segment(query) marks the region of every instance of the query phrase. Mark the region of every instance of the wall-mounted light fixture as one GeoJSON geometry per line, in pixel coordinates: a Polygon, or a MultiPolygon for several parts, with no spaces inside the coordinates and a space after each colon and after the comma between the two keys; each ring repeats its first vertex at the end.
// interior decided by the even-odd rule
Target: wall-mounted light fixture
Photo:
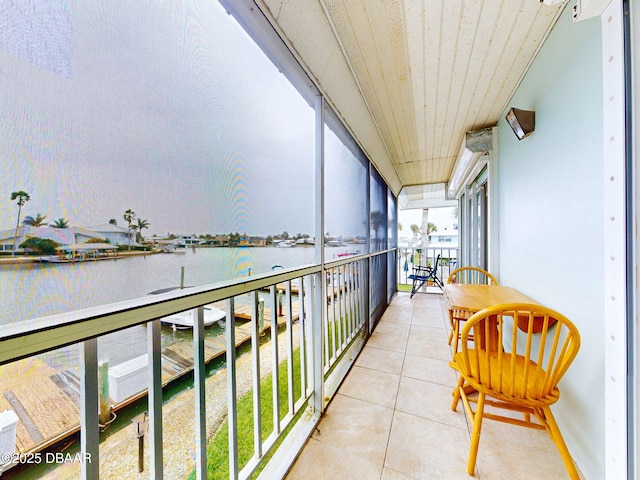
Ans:
{"type": "Polygon", "coordinates": [[[535,126],[535,112],[511,108],[505,117],[519,140],[521,140],[533,133],[535,126]]]}

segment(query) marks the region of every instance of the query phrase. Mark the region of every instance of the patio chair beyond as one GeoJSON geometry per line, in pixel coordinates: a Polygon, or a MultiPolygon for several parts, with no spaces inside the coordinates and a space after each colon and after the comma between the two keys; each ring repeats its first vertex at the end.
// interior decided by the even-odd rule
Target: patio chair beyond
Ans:
{"type": "Polygon", "coordinates": [[[415,294],[426,282],[431,281],[440,288],[442,288],[443,284],[442,280],[438,277],[438,266],[440,259],[440,255],[438,255],[434,263],[433,267],[418,265],[414,266],[412,274],[407,277],[412,280],[412,288],[410,298],[412,298],[415,294]]]}

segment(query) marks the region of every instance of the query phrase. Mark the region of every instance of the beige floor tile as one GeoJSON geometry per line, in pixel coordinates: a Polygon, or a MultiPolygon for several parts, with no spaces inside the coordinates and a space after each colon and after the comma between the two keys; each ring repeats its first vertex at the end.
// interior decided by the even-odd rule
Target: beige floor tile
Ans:
{"type": "Polygon", "coordinates": [[[462,429],[467,429],[468,425],[463,408],[458,408],[458,411],[452,411],[451,408],[452,399],[451,395],[452,389],[451,387],[414,379],[407,377],[402,377],[401,380],[396,403],[396,410],[413,415],[445,424],[462,429]]]}
{"type": "Polygon", "coordinates": [[[393,408],[395,404],[400,378],[400,374],[394,374],[362,367],[355,365],[351,370],[344,381],[339,390],[341,394],[354,398],[362,400],[389,408],[393,408]]]}
{"type": "Polygon", "coordinates": [[[346,453],[340,448],[311,439],[307,444],[291,470],[287,475],[287,480],[300,480],[323,479],[342,480],[365,479],[375,479],[380,478],[380,466],[360,456],[346,453]]]}
{"type": "Polygon", "coordinates": [[[425,326],[412,324],[409,333],[409,337],[418,341],[423,341],[446,342],[448,338],[448,333],[441,328],[436,328],[429,326],[425,326]]]}
{"type": "Polygon", "coordinates": [[[434,328],[449,330],[448,323],[442,316],[428,315],[424,314],[417,309],[416,309],[412,318],[412,325],[418,325],[431,327],[434,328]]]}
{"type": "Polygon", "coordinates": [[[400,324],[385,320],[381,320],[375,327],[374,332],[387,334],[402,335],[406,339],[408,338],[411,328],[411,324],[400,324]]]}
{"type": "Polygon", "coordinates": [[[367,345],[372,347],[404,353],[407,347],[407,334],[394,332],[384,333],[377,330],[376,328],[369,338],[367,345]]]}
{"type": "Polygon", "coordinates": [[[390,351],[367,346],[365,347],[357,358],[356,365],[358,366],[398,375],[400,375],[403,369],[403,365],[405,357],[403,353],[390,351]]]}
{"type": "Polygon", "coordinates": [[[453,369],[449,366],[449,362],[444,360],[427,358],[426,357],[407,354],[404,359],[402,375],[408,377],[440,384],[445,385],[453,389],[457,382],[457,378],[453,369]]]}
{"type": "Polygon", "coordinates": [[[410,298],[410,294],[406,292],[397,292],[392,298],[390,304],[391,305],[395,306],[408,305],[414,305],[414,301],[410,298]]]}
{"type": "Polygon", "coordinates": [[[413,314],[414,306],[396,306],[390,305],[385,311],[382,316],[381,320],[389,321],[395,323],[410,324],[413,314]]]}
{"type": "Polygon", "coordinates": [[[467,453],[465,448],[460,446],[468,445],[469,435],[467,431],[422,418],[396,411],[393,421],[385,463],[386,467],[414,479],[425,479],[432,480],[436,479],[453,480],[470,478],[466,473],[467,453]]]}
{"type": "Polygon", "coordinates": [[[393,413],[392,409],[377,405],[361,400],[339,394],[334,397],[312,437],[315,440],[339,449],[340,454],[349,454],[358,456],[366,459],[381,469],[383,464],[393,413]]]}
{"type": "Polygon", "coordinates": [[[491,420],[483,419],[482,431],[480,441],[476,468],[482,478],[491,479],[497,478],[531,480],[542,478],[558,480],[569,478],[560,455],[554,443],[545,431],[520,427],[491,420]]]}
{"type": "Polygon", "coordinates": [[[409,338],[406,347],[406,353],[409,354],[449,361],[452,357],[451,347],[447,344],[446,340],[438,342],[432,341],[426,341],[418,339],[409,338]]]}
{"type": "Polygon", "coordinates": [[[383,470],[381,480],[411,480],[411,477],[409,477],[401,473],[389,468],[385,467],[383,470]]]}

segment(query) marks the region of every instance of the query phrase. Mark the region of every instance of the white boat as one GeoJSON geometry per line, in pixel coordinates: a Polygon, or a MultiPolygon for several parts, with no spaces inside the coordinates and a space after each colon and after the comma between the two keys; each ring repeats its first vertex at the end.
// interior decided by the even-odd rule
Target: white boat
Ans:
{"type": "Polygon", "coordinates": [[[186,247],[183,245],[176,245],[173,250],[173,253],[182,254],[186,253],[186,247]]]}
{"type": "MultiPolygon", "coordinates": [[[[193,328],[194,324],[194,310],[189,310],[161,318],[162,323],[177,329],[193,328]]],[[[221,322],[226,316],[226,312],[212,305],[204,305],[204,326],[207,327],[212,325],[217,322],[221,322]]]]}
{"type": "Polygon", "coordinates": [[[288,240],[281,240],[276,243],[276,246],[279,248],[290,248],[295,247],[295,242],[288,240]]]}
{"type": "MultiPolygon", "coordinates": [[[[192,309],[160,318],[162,324],[169,326],[175,329],[182,329],[193,328],[194,324],[194,317],[195,309],[192,309]]],[[[203,305],[204,314],[203,323],[205,327],[210,326],[219,321],[220,326],[224,328],[224,320],[227,312],[211,304],[203,305]]],[[[153,291],[148,294],[153,295],[169,292],[181,288],[179,287],[169,287],[153,291]]],[[[182,287],[186,289],[191,287],[182,287]]]]}

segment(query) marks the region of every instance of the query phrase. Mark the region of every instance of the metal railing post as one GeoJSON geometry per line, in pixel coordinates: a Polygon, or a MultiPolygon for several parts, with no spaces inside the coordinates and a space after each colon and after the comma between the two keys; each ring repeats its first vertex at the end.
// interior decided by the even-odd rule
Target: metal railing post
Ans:
{"type": "Polygon", "coordinates": [[[97,339],[93,338],[80,343],[81,353],[81,374],[80,378],[81,386],[80,413],[82,462],[81,467],[81,479],[86,480],[97,480],[99,476],[99,433],[98,410],[98,376],[97,353],[97,339]]]}
{"type": "Polygon", "coordinates": [[[205,369],[204,324],[204,308],[200,307],[193,311],[194,321],[193,335],[194,357],[194,384],[195,416],[195,443],[196,479],[207,479],[206,431],[206,411],[205,388],[206,373],[205,369]]]}
{"type": "Polygon", "coordinates": [[[238,459],[237,450],[238,446],[237,435],[237,402],[236,379],[236,360],[235,337],[235,307],[234,298],[228,298],[227,303],[226,340],[227,381],[228,419],[229,472],[229,479],[234,480],[238,479],[238,459]]]}
{"type": "Polygon", "coordinates": [[[161,354],[161,323],[159,319],[148,323],[147,329],[148,367],[148,399],[149,421],[149,434],[150,438],[149,447],[150,469],[150,477],[159,480],[163,479],[163,452],[162,429],[162,377],[161,354]]]}

